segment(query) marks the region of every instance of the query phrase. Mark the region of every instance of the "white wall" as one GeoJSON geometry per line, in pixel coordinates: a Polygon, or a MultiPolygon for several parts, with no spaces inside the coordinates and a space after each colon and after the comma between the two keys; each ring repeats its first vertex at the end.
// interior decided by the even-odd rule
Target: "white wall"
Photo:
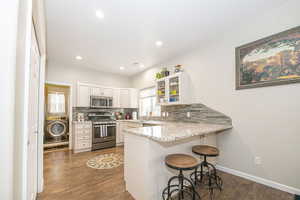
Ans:
{"type": "Polygon", "coordinates": [[[32,0],[20,0],[19,3],[18,24],[17,37],[17,50],[16,75],[15,82],[16,80],[15,95],[15,133],[14,156],[14,199],[21,200],[26,199],[27,187],[27,152],[28,130],[28,119],[29,79],[30,55],[31,40],[32,16],[32,0]]]}
{"type": "Polygon", "coordinates": [[[13,199],[13,183],[14,145],[14,117],[15,89],[15,81],[16,59],[16,49],[17,27],[18,5],[18,0],[9,0],[1,3],[0,12],[0,22],[1,26],[0,37],[0,67],[1,71],[0,76],[1,95],[0,102],[0,108],[1,114],[0,118],[1,124],[1,131],[0,150],[1,154],[0,163],[0,199],[11,200],[13,199]]]}
{"type": "Polygon", "coordinates": [[[69,66],[65,66],[60,64],[48,62],[46,70],[46,81],[57,82],[61,82],[68,83],[73,85],[73,101],[75,105],[76,103],[77,91],[77,82],[83,82],[102,85],[102,86],[113,87],[131,87],[131,82],[129,78],[129,77],[114,74],[110,73],[102,72],[91,69],[86,69],[69,66]]]}
{"type": "MultiPolygon", "coordinates": [[[[300,0],[288,0],[280,8],[272,10],[266,10],[266,13],[256,13],[256,17],[250,22],[244,22],[243,25],[232,27],[232,31],[224,33],[220,33],[219,38],[208,46],[199,44],[199,49],[193,51],[164,63],[159,66],[174,66],[177,64],[183,64],[186,72],[190,75],[192,83],[191,91],[197,100],[197,101],[222,112],[228,116],[232,117],[234,128],[231,132],[218,135],[218,143],[221,153],[219,160],[220,165],[267,179],[286,185],[300,189],[300,160],[299,156],[300,148],[300,84],[295,84],[235,91],[235,47],[257,40],[262,38],[300,25],[300,14],[299,10],[300,4],[300,0]],[[262,165],[254,165],[254,156],[260,156],[262,160],[262,165]]],[[[133,86],[139,88],[146,87],[153,84],[155,72],[159,70],[159,67],[155,67],[133,77],[133,86]]]]}

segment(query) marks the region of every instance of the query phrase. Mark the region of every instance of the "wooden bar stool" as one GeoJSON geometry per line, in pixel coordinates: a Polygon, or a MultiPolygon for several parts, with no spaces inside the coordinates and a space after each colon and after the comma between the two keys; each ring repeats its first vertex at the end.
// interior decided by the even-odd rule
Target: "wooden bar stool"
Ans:
{"type": "Polygon", "coordinates": [[[183,175],[183,171],[188,170],[196,170],[199,164],[197,160],[197,159],[192,156],[184,154],[171,154],[165,157],[165,164],[169,167],[176,170],[179,170],[179,174],[180,175],[171,177],[168,182],[168,186],[163,190],[162,196],[164,200],[172,200],[172,194],[174,197],[177,191],[176,199],[181,200],[185,199],[184,198],[184,194],[188,195],[194,200],[198,199],[199,200],[201,199],[200,196],[195,189],[195,187],[192,181],[183,175]],[[177,179],[178,183],[173,184],[177,179]]]}
{"type": "Polygon", "coordinates": [[[213,192],[214,188],[218,188],[221,192],[223,183],[221,178],[217,175],[217,172],[215,166],[207,161],[207,157],[216,157],[219,155],[219,151],[216,147],[205,145],[197,145],[192,147],[192,152],[196,154],[204,157],[204,161],[200,163],[199,167],[190,175],[191,179],[193,180],[195,185],[200,184],[207,186],[210,192],[210,198],[213,199],[213,192]],[[200,172],[198,169],[200,166],[200,172]]]}

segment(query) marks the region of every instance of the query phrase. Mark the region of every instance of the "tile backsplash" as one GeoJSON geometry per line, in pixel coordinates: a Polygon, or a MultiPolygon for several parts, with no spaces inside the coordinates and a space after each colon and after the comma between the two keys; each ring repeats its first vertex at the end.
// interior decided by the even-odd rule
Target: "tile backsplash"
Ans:
{"type": "Polygon", "coordinates": [[[125,114],[127,113],[138,112],[138,109],[130,108],[110,108],[96,109],[88,107],[73,107],[72,118],[73,116],[73,121],[76,121],[77,119],[77,113],[84,113],[84,116],[85,120],[88,120],[88,113],[95,112],[112,112],[110,113],[116,112],[120,112],[125,114]]]}
{"type": "MultiPolygon", "coordinates": [[[[151,119],[156,120],[178,121],[193,122],[213,123],[218,124],[228,124],[232,125],[232,121],[231,118],[222,113],[212,109],[202,104],[198,103],[199,104],[182,105],[162,106],[161,109],[161,116],[159,117],[151,117],[151,119]],[[163,113],[165,113],[165,115],[163,118],[163,113]],[[190,116],[188,118],[188,112],[190,116]],[[166,116],[167,114],[168,112],[168,116],[166,116]]],[[[150,119],[148,118],[147,117],[143,119],[150,119]]]]}
{"type": "MultiPolygon", "coordinates": [[[[141,117],[141,119],[161,120],[172,121],[197,122],[209,123],[222,124],[232,125],[232,121],[231,118],[222,113],[212,109],[208,107],[203,104],[197,103],[198,104],[181,105],[161,106],[161,117],[141,117]],[[168,116],[162,116],[162,113],[168,113],[168,116]],[[187,115],[189,112],[189,118],[187,115]]],[[[125,114],[134,112],[134,111],[138,112],[138,109],[133,109],[115,108],[97,109],[93,109],[89,107],[73,107],[73,120],[77,120],[77,113],[84,113],[85,120],[88,120],[88,113],[93,112],[120,112],[125,114]]]]}

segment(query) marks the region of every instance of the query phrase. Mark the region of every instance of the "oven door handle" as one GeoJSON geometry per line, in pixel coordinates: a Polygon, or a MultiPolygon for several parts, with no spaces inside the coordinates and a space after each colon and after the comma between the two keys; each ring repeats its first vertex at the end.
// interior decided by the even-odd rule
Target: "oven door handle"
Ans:
{"type": "Polygon", "coordinates": [[[107,125],[107,127],[116,127],[116,125],[107,125]]]}
{"type": "Polygon", "coordinates": [[[102,133],[101,137],[105,137],[105,131],[106,133],[105,129],[105,125],[102,125],[102,133]]]}
{"type": "Polygon", "coordinates": [[[99,125],[100,131],[100,137],[102,137],[103,132],[102,127],[103,126],[99,125]]]}
{"type": "Polygon", "coordinates": [[[101,125],[101,137],[104,137],[104,125],[101,125]]]}
{"type": "Polygon", "coordinates": [[[104,133],[105,131],[104,137],[107,137],[107,125],[104,125],[104,133]]]}

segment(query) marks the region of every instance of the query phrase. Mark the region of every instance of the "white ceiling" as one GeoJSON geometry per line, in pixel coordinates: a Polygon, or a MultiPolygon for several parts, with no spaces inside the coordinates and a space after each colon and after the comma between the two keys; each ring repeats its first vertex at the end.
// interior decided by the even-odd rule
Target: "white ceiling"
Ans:
{"type": "Polygon", "coordinates": [[[275,7],[286,1],[284,0],[46,0],[47,26],[47,39],[48,61],[55,62],[70,66],[93,68],[102,71],[117,73],[125,75],[132,75],[143,70],[131,63],[138,62],[143,63],[147,68],[180,54],[196,46],[200,46],[214,37],[219,37],[223,32],[236,25],[242,24],[244,20],[248,20],[270,8],[275,7]],[[97,9],[103,10],[104,18],[100,20],[95,15],[97,9]],[[155,46],[155,42],[159,40],[163,41],[163,45],[160,49],[155,46]],[[79,61],[74,58],[79,55],[84,59],[79,61]],[[121,71],[119,66],[124,66],[125,70],[121,71]]]}

